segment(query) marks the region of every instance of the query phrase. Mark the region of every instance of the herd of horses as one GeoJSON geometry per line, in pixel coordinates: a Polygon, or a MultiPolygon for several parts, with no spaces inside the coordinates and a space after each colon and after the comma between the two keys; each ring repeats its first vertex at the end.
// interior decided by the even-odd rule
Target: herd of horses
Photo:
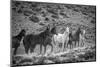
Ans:
{"type": "Polygon", "coordinates": [[[53,52],[53,46],[52,42],[55,44],[53,45],[57,45],[61,44],[62,48],[61,49],[62,52],[64,50],[67,45],[67,47],[70,46],[70,48],[73,48],[73,46],[76,47],[78,42],[78,46],[80,46],[79,43],[81,42],[82,45],[84,45],[85,35],[85,30],[81,30],[81,29],[79,26],[77,30],[73,31],[69,31],[70,29],[71,28],[67,26],[65,29],[66,30],[62,33],[57,33],[56,30],[56,26],[54,25],[52,29],[50,29],[50,25],[49,24],[45,26],[46,29],[42,32],[38,34],[27,34],[26,36],[26,30],[24,29],[22,29],[20,33],[17,35],[12,37],[12,48],[14,48],[14,55],[16,55],[16,52],[18,48],[20,45],[21,40],[23,40],[23,44],[25,49],[25,52],[27,55],[30,49],[30,52],[34,52],[35,47],[39,44],[40,46],[40,55],[42,51],[42,46],[44,46],[44,53],[46,53],[46,46],[49,45],[51,46],[51,52],[53,52]]]}

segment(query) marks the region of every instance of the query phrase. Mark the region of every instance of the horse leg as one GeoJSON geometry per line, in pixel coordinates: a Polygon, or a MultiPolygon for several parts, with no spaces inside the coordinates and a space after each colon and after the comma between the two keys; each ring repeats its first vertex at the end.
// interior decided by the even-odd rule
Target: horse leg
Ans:
{"type": "Polygon", "coordinates": [[[28,54],[29,47],[26,47],[25,49],[25,53],[28,54]]]}
{"type": "Polygon", "coordinates": [[[68,40],[67,47],[68,49],[69,42],[68,40]]]}
{"type": "Polygon", "coordinates": [[[69,44],[71,44],[69,46],[71,50],[71,48],[72,42],[71,40],[69,44]]]}
{"type": "Polygon", "coordinates": [[[17,50],[20,45],[20,43],[16,43],[15,45],[14,43],[14,53],[12,54],[16,55],[17,50]]]}
{"type": "Polygon", "coordinates": [[[51,54],[53,51],[53,46],[54,45],[50,44],[51,48],[51,54]]]}
{"type": "Polygon", "coordinates": [[[71,42],[71,49],[74,47],[73,42],[71,42]]]}
{"type": "Polygon", "coordinates": [[[80,46],[79,41],[78,39],[77,43],[78,41],[78,48],[80,46]]]}
{"type": "Polygon", "coordinates": [[[83,42],[83,47],[84,45],[84,40],[83,42]]]}
{"type": "Polygon", "coordinates": [[[64,51],[66,47],[66,43],[67,43],[65,40],[64,47],[64,51]]]}
{"type": "Polygon", "coordinates": [[[28,50],[29,50],[31,43],[30,45],[28,41],[24,41],[23,39],[23,44],[25,51],[26,54],[28,54],[28,50]]]}
{"type": "Polygon", "coordinates": [[[56,42],[54,38],[53,37],[53,42],[55,46],[56,44],[56,42]]]}
{"type": "Polygon", "coordinates": [[[84,46],[84,41],[82,39],[82,46],[84,46]]]}
{"type": "Polygon", "coordinates": [[[40,43],[40,55],[42,52],[42,45],[40,43]]]}
{"type": "Polygon", "coordinates": [[[62,53],[64,48],[64,43],[62,43],[62,51],[61,49],[62,53]]]}
{"type": "Polygon", "coordinates": [[[83,46],[83,41],[81,39],[81,44],[79,45],[83,46]]]}
{"type": "Polygon", "coordinates": [[[46,46],[44,46],[44,55],[46,52],[46,46]]]}
{"type": "Polygon", "coordinates": [[[75,40],[75,47],[77,47],[77,44],[75,40]]]}
{"type": "Polygon", "coordinates": [[[15,47],[14,51],[14,55],[16,55],[17,49],[19,47],[15,47]]]}
{"type": "Polygon", "coordinates": [[[64,40],[62,43],[62,51],[61,49],[62,53],[64,49],[64,40]]]}
{"type": "Polygon", "coordinates": [[[70,50],[73,46],[73,41],[71,41],[70,44],[70,50]]]}
{"type": "Polygon", "coordinates": [[[70,48],[71,50],[72,43],[70,44],[70,48]]]}
{"type": "Polygon", "coordinates": [[[71,41],[70,49],[72,49],[73,45],[73,42],[71,41]]]}
{"type": "Polygon", "coordinates": [[[34,52],[34,47],[31,47],[30,50],[31,53],[34,52]]]}

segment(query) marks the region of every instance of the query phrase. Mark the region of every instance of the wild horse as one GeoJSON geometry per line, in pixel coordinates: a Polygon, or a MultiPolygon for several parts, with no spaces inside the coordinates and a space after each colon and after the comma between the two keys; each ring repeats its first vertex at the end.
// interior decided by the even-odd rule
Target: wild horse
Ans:
{"type": "Polygon", "coordinates": [[[51,39],[47,38],[50,36],[50,32],[49,27],[51,26],[47,25],[49,26],[46,26],[46,30],[42,32],[39,34],[29,34],[24,37],[23,42],[25,49],[25,53],[26,51],[27,55],[30,48],[30,52],[34,52],[34,47],[35,49],[36,45],[40,44],[40,55],[42,51],[42,46],[44,46],[45,50],[43,51],[46,51],[46,45],[50,44],[49,45],[53,48],[51,42],[52,41],[48,41],[51,39]]]}
{"type": "Polygon", "coordinates": [[[20,45],[20,44],[22,37],[24,37],[26,32],[23,28],[20,33],[17,35],[12,37],[12,48],[16,48],[14,50],[14,55],[15,55],[17,50],[20,45]]]}
{"type": "Polygon", "coordinates": [[[82,33],[80,35],[80,40],[81,46],[84,46],[85,38],[86,30],[82,30],[82,33]]]}
{"type": "Polygon", "coordinates": [[[79,47],[80,35],[82,32],[80,28],[80,27],[75,31],[71,31],[69,34],[69,40],[67,44],[67,48],[69,44],[71,49],[71,45],[73,48],[73,41],[75,44],[75,48],[76,46],[77,42],[79,47]]]}
{"type": "Polygon", "coordinates": [[[53,38],[54,36],[54,40],[55,44],[58,44],[58,46],[61,42],[62,46],[62,51],[63,51],[65,47],[65,42],[66,44],[69,39],[68,35],[69,37],[69,27],[66,27],[66,29],[63,34],[59,33],[54,35],[53,38]]]}

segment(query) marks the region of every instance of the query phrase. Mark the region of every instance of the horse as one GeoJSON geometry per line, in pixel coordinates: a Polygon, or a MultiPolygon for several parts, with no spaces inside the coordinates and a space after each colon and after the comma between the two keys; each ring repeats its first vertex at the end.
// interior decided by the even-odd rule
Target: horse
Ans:
{"type": "Polygon", "coordinates": [[[24,37],[26,32],[23,28],[20,33],[17,35],[12,37],[12,48],[14,48],[14,55],[16,55],[17,50],[20,45],[20,43],[22,39],[22,37],[24,37]]]}
{"type": "Polygon", "coordinates": [[[84,30],[83,29],[81,35],[80,33],[80,38],[81,46],[84,46],[85,36],[86,31],[84,30]]]}
{"type": "MultiPolygon", "coordinates": [[[[51,42],[46,41],[50,38],[47,38],[51,35],[50,34],[49,26],[46,26],[46,30],[38,34],[29,34],[24,37],[23,42],[26,54],[28,54],[29,48],[30,50],[30,52],[34,52],[34,48],[35,48],[37,44],[40,44],[40,55],[42,51],[42,46],[44,46],[46,52],[46,45],[51,42]]],[[[49,45],[52,46],[52,44],[49,45]]]]}
{"type": "Polygon", "coordinates": [[[44,49],[44,53],[46,53],[46,49],[47,45],[51,46],[51,54],[53,52],[53,48],[52,41],[52,36],[48,36],[45,40],[44,43],[44,47],[45,45],[44,49]]]}
{"type": "Polygon", "coordinates": [[[50,32],[51,32],[52,35],[56,34],[57,35],[56,27],[55,24],[54,25],[50,32]]]}
{"type": "Polygon", "coordinates": [[[61,42],[62,46],[62,51],[63,51],[65,47],[65,44],[69,39],[68,35],[69,37],[69,27],[66,27],[66,29],[63,34],[59,33],[54,35],[53,38],[54,36],[54,40],[55,44],[60,44],[61,42]]]}
{"type": "Polygon", "coordinates": [[[75,31],[71,31],[69,34],[69,40],[67,44],[67,48],[69,44],[71,49],[71,45],[73,48],[73,41],[75,44],[75,48],[76,46],[77,42],[79,47],[80,36],[81,32],[82,32],[80,28],[80,27],[75,31]]]}

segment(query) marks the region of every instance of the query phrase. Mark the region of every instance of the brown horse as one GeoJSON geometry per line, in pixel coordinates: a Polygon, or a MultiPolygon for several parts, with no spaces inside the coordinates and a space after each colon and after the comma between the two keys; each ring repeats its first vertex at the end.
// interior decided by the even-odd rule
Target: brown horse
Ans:
{"type": "Polygon", "coordinates": [[[12,48],[16,48],[14,50],[14,55],[15,55],[17,50],[20,45],[20,44],[22,37],[24,37],[26,32],[23,28],[20,33],[17,35],[12,37],[12,48]]]}
{"type": "MultiPolygon", "coordinates": [[[[40,44],[40,55],[42,51],[42,47],[43,45],[45,49],[47,44],[48,46],[48,42],[49,43],[51,42],[47,41],[48,40],[50,39],[48,38],[50,35],[50,33],[49,26],[47,26],[46,30],[42,32],[39,34],[29,34],[24,37],[23,42],[25,49],[25,53],[26,51],[27,55],[30,48],[31,52],[34,52],[34,47],[35,49],[36,45],[40,44]]],[[[51,44],[49,44],[51,46],[53,45],[51,44]]],[[[46,49],[45,50],[46,52],[46,49]]]]}
{"type": "Polygon", "coordinates": [[[75,48],[76,46],[77,42],[79,47],[80,36],[81,32],[80,26],[75,32],[71,31],[69,35],[69,40],[67,44],[67,48],[69,44],[71,49],[71,45],[73,48],[73,41],[75,44],[75,48]]]}

